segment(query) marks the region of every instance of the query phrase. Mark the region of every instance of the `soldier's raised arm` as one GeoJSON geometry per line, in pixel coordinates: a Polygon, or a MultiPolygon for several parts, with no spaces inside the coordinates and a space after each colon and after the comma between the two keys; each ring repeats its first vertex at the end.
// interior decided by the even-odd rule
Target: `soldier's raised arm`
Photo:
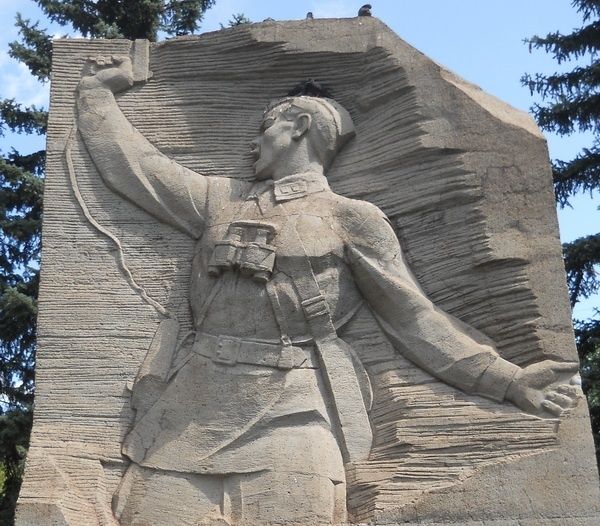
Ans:
{"type": "Polygon", "coordinates": [[[120,194],[161,221],[170,224],[196,238],[201,236],[204,223],[207,193],[207,179],[170,159],[159,151],[129,122],[120,109],[113,95],[130,88],[133,84],[132,66],[129,57],[114,57],[98,57],[88,62],[78,88],[77,106],[78,112],[77,118],[78,128],[93,161],[107,185],[120,194]]]}
{"type": "Polygon", "coordinates": [[[576,394],[572,386],[568,385],[569,380],[577,370],[577,364],[546,360],[522,368],[500,357],[490,340],[481,333],[438,308],[427,298],[405,263],[398,240],[391,226],[381,211],[369,203],[358,203],[340,213],[347,240],[347,258],[358,286],[382,327],[401,354],[436,377],[468,393],[484,396],[500,402],[509,401],[524,411],[534,414],[548,413],[557,415],[572,405],[576,394]]]}

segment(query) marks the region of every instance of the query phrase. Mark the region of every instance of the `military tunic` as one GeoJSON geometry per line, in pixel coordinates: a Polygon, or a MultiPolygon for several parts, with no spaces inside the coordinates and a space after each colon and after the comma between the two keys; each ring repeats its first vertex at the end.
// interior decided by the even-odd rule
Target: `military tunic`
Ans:
{"type": "Polygon", "coordinates": [[[124,453],[142,466],[166,470],[202,473],[226,473],[268,469],[275,456],[268,451],[282,442],[291,448],[284,456],[289,466],[298,452],[297,464],[310,462],[306,444],[318,444],[319,451],[328,446],[333,452],[325,457],[335,459],[331,466],[318,466],[333,479],[343,477],[331,404],[313,348],[312,338],[293,277],[299,259],[307,257],[337,328],[347,322],[366,298],[384,329],[410,357],[426,369],[467,392],[478,392],[501,400],[515,367],[499,358],[490,347],[474,342],[456,327],[461,323],[440,312],[426,299],[405,266],[395,234],[383,214],[375,206],[333,194],[323,174],[304,173],[269,182],[253,184],[230,179],[208,178],[208,202],[202,215],[204,228],[193,263],[191,300],[196,322],[195,349],[175,358],[174,372],[161,398],[134,427],[124,444],[124,453]],[[269,281],[274,284],[289,337],[299,353],[291,369],[279,367],[276,357],[267,364],[248,363],[252,358],[235,356],[224,359],[215,355],[215,346],[228,337],[254,343],[254,351],[260,357],[281,348],[282,331],[267,290],[267,284],[233,268],[212,276],[208,272],[215,246],[226,236],[228,227],[235,222],[272,225],[275,262],[269,281]],[[302,426],[303,445],[297,443],[299,422],[302,426]],[[440,332],[440,323],[450,327],[450,333],[440,332]],[[429,323],[438,318],[438,327],[429,323]],[[296,438],[292,447],[289,438],[296,438]],[[266,344],[262,354],[259,347],[266,344]]]}
{"type": "MultiPolygon", "coordinates": [[[[314,329],[307,321],[306,301],[299,292],[308,272],[312,274],[330,318],[337,327],[349,321],[363,301],[400,353],[438,378],[462,390],[502,401],[518,367],[501,358],[483,336],[440,310],[427,299],[407,268],[395,233],[382,212],[370,203],[345,198],[332,192],[323,173],[299,173],[274,181],[255,182],[201,176],[162,155],[125,119],[108,90],[99,89],[79,97],[79,127],[92,158],[109,186],[161,221],[173,225],[198,241],[193,263],[190,299],[196,328],[188,349],[184,345],[176,356],[168,383],[158,401],[144,414],[139,415],[123,446],[124,453],[139,465],[166,470],[215,474],[266,469],[279,457],[289,464],[326,474],[332,479],[343,477],[339,407],[332,403],[334,370],[323,371],[324,357],[316,359],[314,329]],[[240,261],[231,260],[230,268],[215,263],[216,248],[249,247],[244,228],[256,238],[259,227],[268,232],[267,245],[273,249],[272,269],[261,273],[243,272],[240,261]],[[233,224],[241,225],[238,240],[225,243],[233,224]],[[315,454],[316,448],[330,450],[331,465],[322,465],[324,456],[315,454]],[[270,455],[270,448],[283,446],[285,451],[270,455]]],[[[359,363],[354,374],[362,377],[359,363]]],[[[365,404],[356,411],[365,413],[365,404]]]]}

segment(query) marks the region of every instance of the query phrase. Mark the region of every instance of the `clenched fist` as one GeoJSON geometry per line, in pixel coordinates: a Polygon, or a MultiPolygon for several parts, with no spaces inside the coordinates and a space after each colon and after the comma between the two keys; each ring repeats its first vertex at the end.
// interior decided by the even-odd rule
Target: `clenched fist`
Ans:
{"type": "Polygon", "coordinates": [[[89,90],[102,87],[106,88],[115,93],[128,89],[133,85],[133,76],[131,59],[127,56],[98,56],[87,60],[79,86],[79,91],[89,90]]]}

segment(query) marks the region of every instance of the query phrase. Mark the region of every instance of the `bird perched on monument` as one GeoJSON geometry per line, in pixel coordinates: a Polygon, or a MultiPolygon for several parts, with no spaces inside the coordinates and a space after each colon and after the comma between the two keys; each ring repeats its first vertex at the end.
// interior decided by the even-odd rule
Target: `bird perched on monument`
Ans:
{"type": "Polygon", "coordinates": [[[306,19],[312,19],[314,18],[313,13],[309,11],[306,16],[306,19]]]}
{"type": "Polygon", "coordinates": [[[370,16],[372,15],[371,10],[372,6],[369,4],[365,4],[359,9],[358,14],[359,18],[361,16],[370,16]]]}
{"type": "Polygon", "coordinates": [[[299,96],[322,97],[329,98],[333,98],[331,92],[324,86],[319,82],[311,78],[301,82],[288,92],[287,96],[290,97],[299,96]]]}

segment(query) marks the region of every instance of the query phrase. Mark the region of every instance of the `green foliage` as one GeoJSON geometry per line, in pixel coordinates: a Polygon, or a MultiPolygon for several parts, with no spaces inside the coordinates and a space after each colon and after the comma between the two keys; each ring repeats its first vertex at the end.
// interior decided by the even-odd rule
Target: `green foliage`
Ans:
{"type": "MultiPolygon", "coordinates": [[[[8,152],[0,152],[0,524],[12,524],[31,426],[34,383],[35,344],[42,202],[45,150],[24,154],[13,149],[8,152]]],[[[214,0],[34,0],[51,21],[72,28],[87,37],[120,38],[156,40],[160,31],[168,35],[190,34],[197,30],[205,10],[214,4],[214,0]]],[[[32,74],[43,83],[49,80],[51,71],[51,36],[40,25],[17,15],[16,22],[21,40],[9,44],[9,55],[27,65],[32,74]]],[[[47,113],[44,109],[24,106],[13,99],[0,101],[0,138],[8,132],[43,135],[46,131],[47,113]]]]}
{"type": "MultiPolygon", "coordinates": [[[[0,102],[0,114],[2,118],[1,124],[3,128],[7,128],[13,132],[31,134],[36,133],[41,135],[46,132],[47,120],[47,112],[34,106],[28,107],[24,107],[16,102],[14,99],[6,99],[0,102]]],[[[0,128],[0,136],[3,134],[0,128]]]]}
{"type": "MultiPolygon", "coordinates": [[[[550,53],[559,65],[575,61],[575,65],[568,71],[545,75],[525,75],[521,82],[543,98],[544,104],[535,104],[532,111],[541,129],[563,135],[568,135],[577,132],[591,132],[593,136],[592,144],[570,161],[556,160],[552,163],[556,198],[560,206],[569,205],[569,198],[579,192],[588,192],[592,194],[600,189],[600,57],[600,2],[596,0],[573,0],[572,5],[582,17],[583,26],[568,34],[553,32],[543,37],[535,36],[528,40],[530,49],[540,49],[550,53]]],[[[600,262],[600,232],[563,244],[563,252],[572,307],[582,299],[590,297],[600,291],[600,278],[597,273],[600,262]]],[[[591,413],[594,436],[598,448],[600,444],[600,311],[591,320],[575,321],[575,331],[579,355],[582,363],[581,374],[591,413]]],[[[600,449],[597,449],[599,465],[600,461],[600,449]]]]}
{"type": "Polygon", "coordinates": [[[24,467],[27,448],[29,444],[29,433],[32,421],[32,413],[30,409],[24,410],[20,409],[8,412],[0,416],[0,524],[10,525],[14,523],[14,511],[24,467]]]}
{"type": "Polygon", "coordinates": [[[205,11],[213,5],[215,0],[39,0],[35,1],[52,21],[64,25],[70,24],[73,28],[87,37],[108,38],[126,38],[130,39],[143,38],[156,41],[159,30],[169,35],[182,35],[194,33],[198,28],[205,11]]]}
{"type": "MultiPolygon", "coordinates": [[[[43,169],[45,157],[45,150],[23,155],[13,150],[0,156],[0,437],[0,466],[4,479],[0,496],[0,523],[10,525],[19,488],[25,454],[31,423],[31,408],[33,401],[36,322],[41,219],[42,210],[43,169]]],[[[0,101],[0,133],[10,132],[43,134],[46,128],[46,112],[34,107],[24,108],[13,100],[0,101]]]]}
{"type": "Polygon", "coordinates": [[[41,81],[49,80],[51,67],[51,37],[47,34],[45,30],[39,28],[39,23],[32,24],[28,19],[23,19],[20,14],[17,14],[16,22],[21,38],[21,42],[15,41],[9,44],[9,55],[27,65],[31,72],[35,76],[41,81]]]}
{"type": "Polygon", "coordinates": [[[598,292],[600,284],[596,274],[596,269],[600,262],[600,234],[595,234],[577,239],[569,243],[563,244],[563,251],[569,289],[571,305],[574,306],[580,299],[589,297],[598,292]]]}
{"type": "MultiPolygon", "coordinates": [[[[583,387],[586,394],[591,416],[592,428],[596,430],[600,429],[600,319],[597,318],[586,322],[575,322],[575,333],[578,345],[578,349],[581,360],[581,374],[583,387]]],[[[597,456],[600,458],[600,433],[595,432],[594,436],[597,456]]]]}
{"type": "Polygon", "coordinates": [[[233,15],[232,16],[232,17],[228,22],[227,26],[225,26],[221,23],[220,25],[221,29],[225,29],[228,27],[234,27],[245,24],[251,23],[251,20],[244,15],[243,13],[237,13],[233,15]]]}
{"type": "MultiPolygon", "coordinates": [[[[0,350],[0,388],[1,400],[0,413],[26,410],[31,406],[33,394],[36,315],[37,311],[38,269],[42,207],[43,167],[45,159],[45,151],[24,155],[14,150],[0,157],[0,350]]],[[[9,131],[21,133],[44,133],[46,128],[46,113],[34,107],[24,108],[13,100],[0,101],[1,132],[9,131]]],[[[11,477],[17,472],[7,460],[4,466],[9,485],[13,483],[11,477]]],[[[3,443],[0,448],[9,446],[3,443]]]]}
{"type": "Polygon", "coordinates": [[[600,177],[600,151],[596,145],[590,148],[584,148],[580,154],[570,161],[555,160],[553,163],[553,173],[556,197],[560,206],[567,206],[569,197],[578,192],[587,192],[591,193],[597,188],[600,177]]]}

